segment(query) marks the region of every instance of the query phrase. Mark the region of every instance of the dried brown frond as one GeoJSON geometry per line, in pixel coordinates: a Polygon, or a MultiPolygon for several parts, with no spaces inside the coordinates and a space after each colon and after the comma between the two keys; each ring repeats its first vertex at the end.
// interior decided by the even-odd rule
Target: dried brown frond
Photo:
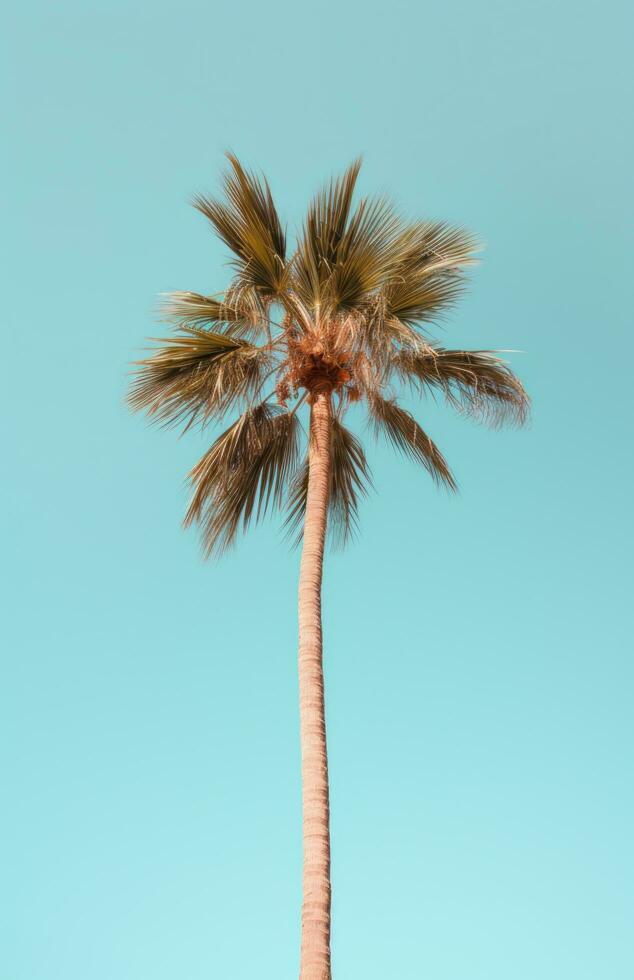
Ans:
{"type": "Polygon", "coordinates": [[[527,421],[531,402],[520,381],[495,351],[478,350],[474,351],[451,350],[436,346],[426,345],[415,349],[403,349],[393,356],[393,364],[396,371],[405,379],[413,382],[422,390],[439,390],[458,409],[481,421],[494,425],[508,423],[520,425],[527,421]]]}
{"type": "MultiPolygon", "coordinates": [[[[329,495],[328,532],[335,543],[343,545],[356,532],[359,497],[366,494],[372,485],[370,470],[362,447],[358,439],[335,417],[332,422],[331,437],[331,469],[329,495]]],[[[300,543],[303,533],[303,523],[306,506],[309,470],[307,458],[293,477],[289,491],[288,514],[285,525],[295,544],[300,543]]]]}
{"type": "Polygon", "coordinates": [[[285,234],[278,216],[267,181],[245,170],[235,156],[227,154],[232,169],[224,177],[225,202],[202,195],[197,195],[194,200],[194,206],[209,219],[222,239],[236,255],[235,263],[243,282],[251,285],[267,298],[277,296],[284,290],[287,278],[285,234]]]}
{"type": "Polygon", "coordinates": [[[450,490],[455,491],[457,486],[446,461],[441,452],[410,413],[397,404],[396,399],[386,399],[377,394],[368,399],[370,414],[376,434],[383,431],[395,448],[424,466],[436,482],[443,485],[450,490]]]}
{"type": "Polygon", "coordinates": [[[195,522],[202,528],[205,555],[222,553],[231,546],[240,527],[246,529],[252,519],[259,520],[271,506],[278,507],[282,501],[290,475],[297,465],[299,423],[296,415],[263,403],[246,412],[220,436],[189,474],[194,492],[184,522],[186,527],[195,522]]]}
{"type": "Polygon", "coordinates": [[[257,386],[271,362],[271,353],[241,340],[194,327],[183,327],[173,338],[158,340],[162,345],[149,357],[137,362],[137,371],[127,400],[133,411],[145,410],[153,421],[169,425],[183,424],[187,428],[196,422],[205,423],[212,417],[220,417],[237,401],[244,397],[257,386]]]}

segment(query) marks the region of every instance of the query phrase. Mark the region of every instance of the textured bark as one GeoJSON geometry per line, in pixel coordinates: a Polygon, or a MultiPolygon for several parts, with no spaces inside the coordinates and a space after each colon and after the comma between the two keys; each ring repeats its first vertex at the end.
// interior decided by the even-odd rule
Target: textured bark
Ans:
{"type": "Polygon", "coordinates": [[[330,478],[330,449],[331,403],[330,392],[317,394],[311,409],[309,459],[309,476],[299,584],[299,671],[304,853],[300,980],[331,980],[330,944],[330,909],[331,903],[330,860],[329,800],[322,650],[321,597],[322,573],[330,478]]]}

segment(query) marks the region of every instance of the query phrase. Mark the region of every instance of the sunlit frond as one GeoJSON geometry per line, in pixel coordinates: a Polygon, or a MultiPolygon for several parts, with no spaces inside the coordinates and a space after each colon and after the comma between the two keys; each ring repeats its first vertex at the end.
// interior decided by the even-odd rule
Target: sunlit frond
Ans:
{"type": "Polygon", "coordinates": [[[404,230],[396,247],[400,250],[400,259],[389,282],[384,289],[385,317],[397,319],[408,325],[432,321],[441,317],[453,306],[464,290],[465,282],[464,269],[475,261],[475,253],[479,247],[475,237],[462,229],[454,228],[442,222],[420,222],[409,226],[404,230]]]}
{"type": "Polygon", "coordinates": [[[332,311],[350,311],[362,305],[371,295],[382,287],[393,273],[399,256],[396,246],[401,222],[389,202],[382,198],[371,201],[361,201],[351,221],[340,252],[340,258],[326,284],[326,301],[332,311]]]}
{"type": "Polygon", "coordinates": [[[370,415],[376,433],[383,431],[395,448],[424,466],[436,482],[455,492],[457,486],[444,456],[412,415],[398,404],[395,399],[386,399],[376,394],[368,400],[370,415]]]}
{"type": "Polygon", "coordinates": [[[271,362],[271,352],[241,340],[195,327],[182,327],[176,335],[168,339],[158,340],[162,345],[147,358],[137,362],[137,371],[128,396],[128,403],[133,410],[145,410],[153,421],[165,424],[184,424],[186,428],[197,422],[205,423],[212,417],[222,416],[234,403],[256,387],[271,362]]]}
{"type": "Polygon", "coordinates": [[[224,177],[225,202],[219,201],[204,195],[196,195],[193,205],[210,220],[219,235],[236,256],[236,265],[242,280],[256,288],[263,296],[274,297],[283,291],[287,277],[285,234],[278,216],[267,181],[245,170],[235,156],[228,154],[231,170],[224,177]]]}
{"type": "Polygon", "coordinates": [[[207,296],[192,292],[174,292],[166,296],[161,306],[163,318],[184,327],[222,327],[221,333],[233,338],[244,338],[257,336],[265,331],[268,321],[268,314],[260,296],[254,288],[235,284],[230,287],[222,298],[207,296]]]}
{"type": "Polygon", "coordinates": [[[294,279],[296,288],[303,301],[312,309],[319,308],[320,312],[333,313],[350,310],[364,302],[370,294],[384,283],[395,263],[394,243],[398,241],[401,223],[388,201],[382,198],[361,200],[354,210],[351,205],[361,162],[355,161],[342,177],[334,180],[311,202],[294,263],[294,279]]]}
{"type": "Polygon", "coordinates": [[[421,322],[428,322],[438,320],[452,308],[463,293],[465,286],[464,279],[458,275],[431,275],[426,276],[412,275],[392,283],[386,293],[388,315],[411,325],[421,322]]]}
{"type": "Polygon", "coordinates": [[[319,192],[309,206],[294,265],[294,274],[296,288],[303,300],[311,306],[320,302],[323,284],[328,279],[339,256],[339,251],[351,211],[354,191],[361,164],[361,160],[355,160],[342,177],[332,180],[327,188],[319,192]]]}
{"type": "Polygon", "coordinates": [[[421,336],[414,328],[392,316],[387,315],[384,297],[379,295],[361,311],[356,321],[354,339],[356,346],[365,353],[369,360],[371,374],[380,387],[388,378],[393,369],[392,360],[395,353],[404,345],[415,347],[421,343],[421,336]]]}
{"type": "MultiPolygon", "coordinates": [[[[354,434],[334,417],[331,432],[331,469],[329,495],[328,532],[336,544],[344,544],[353,534],[357,526],[359,497],[366,495],[372,483],[369,467],[361,444],[354,434]]],[[[308,489],[309,466],[307,458],[296,472],[290,487],[288,505],[288,515],[285,523],[290,537],[297,543],[301,542],[308,489]]]]}
{"type": "Polygon", "coordinates": [[[423,345],[413,349],[403,349],[394,355],[393,362],[396,371],[406,380],[412,381],[423,390],[440,390],[453,405],[477,419],[496,426],[504,423],[523,424],[527,419],[530,403],[527,393],[519,380],[496,352],[483,350],[477,351],[449,350],[433,345],[423,345]]]}
{"type": "Polygon", "coordinates": [[[449,268],[457,269],[474,264],[476,254],[482,247],[478,239],[465,229],[452,226],[442,221],[419,221],[410,225],[405,233],[407,244],[405,262],[412,270],[431,272],[449,268]]]}
{"type": "Polygon", "coordinates": [[[240,527],[246,530],[252,519],[259,520],[270,506],[279,507],[290,477],[296,466],[298,450],[299,424],[296,414],[262,403],[246,412],[220,436],[191,472],[190,479],[194,491],[185,519],[185,527],[194,522],[201,525],[205,554],[221,553],[232,545],[240,527]]]}

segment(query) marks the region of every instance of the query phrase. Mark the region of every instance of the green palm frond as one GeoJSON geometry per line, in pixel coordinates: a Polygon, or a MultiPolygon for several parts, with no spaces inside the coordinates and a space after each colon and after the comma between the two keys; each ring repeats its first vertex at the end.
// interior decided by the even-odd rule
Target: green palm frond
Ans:
{"type": "Polygon", "coordinates": [[[393,318],[411,326],[419,322],[428,322],[440,318],[453,306],[464,290],[466,283],[464,269],[475,262],[475,253],[479,247],[477,240],[469,233],[462,229],[452,227],[443,222],[420,222],[405,228],[398,244],[402,256],[384,292],[385,318],[393,318]]]}
{"type": "Polygon", "coordinates": [[[194,493],[185,517],[185,527],[194,522],[201,525],[205,554],[222,553],[232,545],[240,527],[246,530],[252,519],[259,520],[271,506],[280,507],[291,474],[296,468],[300,426],[296,414],[262,403],[246,412],[220,436],[189,474],[194,493]]]}
{"type": "Polygon", "coordinates": [[[464,292],[465,281],[460,275],[420,275],[416,274],[393,282],[386,291],[386,308],[388,315],[409,325],[414,325],[418,323],[435,321],[443,317],[455,304],[464,292]]]}
{"type": "Polygon", "coordinates": [[[405,262],[412,270],[431,272],[449,268],[461,269],[476,262],[475,256],[482,246],[478,239],[465,229],[452,226],[442,221],[420,221],[410,225],[405,234],[407,243],[405,262]]]}
{"type": "MultiPolygon", "coordinates": [[[[337,544],[344,544],[354,534],[357,524],[359,497],[367,494],[372,485],[370,470],[361,444],[354,434],[337,419],[333,418],[331,433],[331,466],[329,496],[328,533],[337,544]]],[[[289,535],[297,545],[302,539],[308,487],[309,466],[306,458],[293,477],[289,492],[288,513],[285,524],[289,535]]]]}
{"type": "Polygon", "coordinates": [[[415,383],[422,390],[440,390],[451,404],[475,418],[493,425],[500,425],[504,423],[523,424],[527,419],[530,403],[527,393],[519,380],[495,351],[479,350],[474,351],[452,350],[428,344],[411,349],[403,349],[393,356],[394,369],[405,379],[415,383]]]}
{"type": "Polygon", "coordinates": [[[258,385],[271,362],[270,351],[229,336],[193,327],[182,327],[176,336],[158,341],[163,345],[154,351],[150,357],[137,362],[136,376],[128,396],[128,403],[134,411],[145,410],[153,421],[168,425],[184,424],[187,429],[196,422],[206,423],[211,417],[220,417],[237,401],[258,385]]]}
{"type": "Polygon", "coordinates": [[[175,292],[168,294],[161,306],[163,318],[182,327],[222,327],[222,333],[230,337],[244,338],[261,334],[268,324],[268,316],[264,305],[256,290],[251,287],[237,285],[229,288],[223,298],[206,296],[193,292],[175,292]]]}
{"type": "Polygon", "coordinates": [[[275,207],[267,181],[245,170],[235,156],[227,154],[232,170],[225,175],[224,184],[226,198],[224,202],[202,195],[194,197],[194,206],[209,219],[219,235],[234,253],[236,257],[235,263],[242,281],[254,287],[265,297],[271,298],[277,296],[284,289],[287,277],[286,256],[286,237],[275,207]]]}
{"type": "Polygon", "coordinates": [[[346,171],[342,177],[332,180],[327,188],[321,191],[310,204],[294,264],[294,276],[298,293],[311,307],[320,302],[323,284],[328,279],[339,256],[339,251],[351,211],[354,190],[362,162],[357,158],[346,171]]]}
{"type": "Polygon", "coordinates": [[[346,312],[361,306],[377,291],[382,287],[393,273],[400,256],[398,246],[401,223],[389,202],[383,198],[370,201],[361,201],[345,237],[340,260],[334,268],[331,276],[327,283],[327,302],[332,310],[346,312]]]}
{"type": "Polygon", "coordinates": [[[383,284],[395,264],[394,244],[400,239],[401,223],[389,202],[382,198],[361,200],[353,211],[352,204],[360,163],[357,159],[340,178],[334,180],[311,202],[293,267],[295,286],[302,300],[312,309],[319,308],[321,312],[333,313],[350,310],[364,302],[371,293],[383,284]]]}
{"type": "Polygon", "coordinates": [[[436,482],[453,491],[457,489],[454,478],[443,455],[412,415],[398,404],[395,399],[386,399],[376,394],[368,399],[371,420],[376,433],[383,431],[395,448],[424,466],[436,482]]]}

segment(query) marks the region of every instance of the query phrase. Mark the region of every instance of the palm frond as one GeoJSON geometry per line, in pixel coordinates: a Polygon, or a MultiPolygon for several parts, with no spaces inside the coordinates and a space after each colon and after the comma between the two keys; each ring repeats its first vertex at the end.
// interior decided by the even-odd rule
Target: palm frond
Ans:
{"type": "Polygon", "coordinates": [[[326,301],[330,310],[347,312],[361,306],[374,293],[382,287],[393,273],[400,256],[398,246],[401,221],[391,205],[385,198],[361,201],[349,225],[341,247],[339,259],[326,283],[326,301]]]}
{"type": "Polygon", "coordinates": [[[312,306],[320,302],[323,284],[329,277],[338,259],[340,248],[351,212],[354,190],[362,162],[357,158],[340,178],[331,180],[329,186],[319,192],[309,206],[294,265],[294,276],[297,289],[303,300],[312,306]]]}
{"type": "Polygon", "coordinates": [[[256,388],[272,360],[270,351],[235,338],[190,326],[183,326],[174,337],[158,340],[162,345],[147,358],[136,362],[137,370],[127,401],[133,411],[145,410],[153,421],[168,425],[183,424],[187,429],[196,422],[204,424],[212,417],[220,417],[238,400],[256,388]]]}
{"type": "Polygon", "coordinates": [[[359,497],[367,494],[368,487],[372,485],[370,472],[363,448],[357,437],[337,419],[333,417],[332,430],[331,487],[331,533],[342,545],[350,538],[357,528],[357,521],[359,497]]]}
{"type": "Polygon", "coordinates": [[[194,493],[185,517],[185,527],[195,522],[201,525],[205,554],[222,553],[232,545],[241,526],[246,530],[252,519],[259,520],[271,506],[280,506],[290,475],[296,467],[298,450],[299,424],[296,414],[262,403],[246,412],[218,438],[189,474],[194,493]]]}
{"type": "Polygon", "coordinates": [[[398,404],[395,399],[386,399],[376,394],[368,399],[371,419],[376,434],[383,431],[395,448],[424,466],[436,482],[453,491],[458,488],[444,456],[412,415],[398,404]]]}
{"type": "Polygon", "coordinates": [[[452,227],[443,222],[420,222],[405,228],[398,244],[401,256],[389,283],[384,289],[385,318],[394,318],[412,326],[419,322],[427,322],[440,318],[453,306],[464,290],[466,282],[464,269],[475,262],[475,253],[479,247],[477,240],[469,233],[462,229],[452,227]]]}
{"type": "Polygon", "coordinates": [[[290,483],[288,499],[288,512],[284,524],[287,530],[287,535],[292,541],[294,545],[298,545],[302,540],[308,490],[309,468],[309,461],[307,456],[294,474],[290,483]]]}
{"type": "MultiPolygon", "coordinates": [[[[422,342],[420,334],[412,327],[393,316],[387,315],[384,295],[380,294],[360,312],[355,325],[354,343],[356,347],[365,353],[368,358],[372,374],[380,389],[386,383],[393,368],[392,360],[401,346],[416,347],[422,342]]],[[[377,386],[373,383],[372,388],[377,386]]]]}
{"type": "Polygon", "coordinates": [[[422,322],[432,322],[441,319],[456,303],[465,290],[465,280],[459,275],[433,275],[411,275],[394,282],[386,290],[386,307],[390,316],[412,326],[422,322]]]}
{"type": "Polygon", "coordinates": [[[225,202],[219,201],[204,195],[197,195],[194,199],[194,206],[208,218],[221,238],[236,255],[236,263],[241,279],[255,288],[265,297],[275,297],[283,290],[287,275],[286,258],[286,237],[274,204],[268,182],[245,170],[234,155],[227,154],[232,169],[224,177],[225,202]]]}
{"type": "Polygon", "coordinates": [[[169,293],[161,305],[162,318],[183,327],[222,327],[222,333],[230,337],[244,338],[260,335],[269,323],[267,311],[257,291],[251,287],[233,284],[222,298],[181,291],[169,293]]]}
{"type": "Polygon", "coordinates": [[[430,273],[442,269],[452,268],[456,269],[471,265],[476,262],[475,256],[482,246],[479,240],[471,233],[465,229],[452,226],[443,221],[420,221],[411,224],[405,232],[404,241],[406,247],[404,261],[411,268],[430,273]]]}
{"type": "Polygon", "coordinates": [[[386,199],[362,199],[354,210],[352,206],[354,191],[360,167],[358,159],[348,169],[343,176],[333,181],[311,202],[293,265],[295,287],[303,301],[312,309],[318,308],[328,314],[350,310],[364,301],[371,292],[383,284],[389,271],[394,265],[393,245],[398,239],[402,224],[386,199]]]}
{"type": "Polygon", "coordinates": [[[405,379],[415,383],[422,390],[439,390],[458,409],[481,421],[494,425],[506,423],[521,425],[528,419],[530,400],[520,381],[495,351],[479,350],[474,351],[452,350],[426,344],[412,349],[402,349],[393,356],[393,364],[397,372],[405,379]]]}
{"type": "MultiPolygon", "coordinates": [[[[334,416],[331,431],[331,465],[329,494],[328,533],[336,544],[343,544],[356,532],[359,498],[367,493],[372,484],[371,475],[361,442],[334,416]]],[[[302,538],[308,488],[309,468],[308,459],[305,459],[293,478],[290,486],[287,518],[285,522],[289,535],[298,545],[302,538]]]]}

